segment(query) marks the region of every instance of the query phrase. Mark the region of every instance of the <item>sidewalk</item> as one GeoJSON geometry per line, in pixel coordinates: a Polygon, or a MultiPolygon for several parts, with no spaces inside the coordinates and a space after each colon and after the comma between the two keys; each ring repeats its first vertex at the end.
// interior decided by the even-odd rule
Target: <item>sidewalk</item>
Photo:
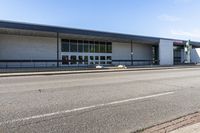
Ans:
{"type": "Polygon", "coordinates": [[[130,67],[126,69],[119,68],[115,67],[111,67],[102,69],[98,69],[94,68],[90,69],[72,70],[57,70],[56,72],[56,68],[54,71],[53,69],[48,71],[44,69],[41,69],[45,71],[41,71],[35,72],[28,71],[22,72],[24,71],[16,72],[2,72],[1,74],[1,68],[0,71],[0,77],[4,77],[21,76],[29,76],[46,75],[56,75],[69,74],[73,74],[90,73],[97,73],[110,72],[114,72],[131,71],[139,71],[152,70],[156,70],[173,69],[182,69],[196,68],[200,68],[200,66],[196,66],[192,65],[193,66],[159,66],[137,67],[130,67]]]}
{"type": "Polygon", "coordinates": [[[194,113],[188,114],[184,116],[177,118],[174,119],[160,124],[149,127],[145,129],[139,130],[133,133],[200,133],[200,112],[196,112],[194,113]]]}
{"type": "Polygon", "coordinates": [[[200,133],[200,123],[198,123],[193,125],[192,125],[181,128],[171,132],[169,133],[200,133]]]}

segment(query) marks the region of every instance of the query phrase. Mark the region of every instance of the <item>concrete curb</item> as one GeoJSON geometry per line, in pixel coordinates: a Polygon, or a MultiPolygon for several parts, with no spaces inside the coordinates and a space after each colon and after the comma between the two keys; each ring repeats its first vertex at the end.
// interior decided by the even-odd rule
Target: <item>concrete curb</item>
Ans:
{"type": "Polygon", "coordinates": [[[174,69],[179,69],[196,68],[200,68],[200,67],[196,66],[175,66],[177,67],[172,66],[170,67],[153,67],[149,68],[151,67],[145,68],[134,68],[122,69],[118,69],[114,68],[116,69],[108,68],[110,69],[93,70],[79,70],[75,71],[77,70],[69,71],[56,71],[40,72],[26,72],[10,73],[3,73],[1,74],[0,72],[0,77],[8,77],[25,76],[33,76],[50,75],[57,75],[72,74],[76,74],[93,73],[99,73],[112,72],[116,72],[133,71],[142,71],[153,70],[157,70],[174,69]]]}

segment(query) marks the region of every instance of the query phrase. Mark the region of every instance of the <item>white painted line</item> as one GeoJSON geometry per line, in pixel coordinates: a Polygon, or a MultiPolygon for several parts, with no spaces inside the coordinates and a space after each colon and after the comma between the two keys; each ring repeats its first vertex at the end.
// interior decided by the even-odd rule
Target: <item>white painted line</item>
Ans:
{"type": "Polygon", "coordinates": [[[94,105],[85,107],[77,108],[69,110],[60,111],[46,114],[39,115],[33,116],[22,118],[11,120],[0,123],[0,127],[2,125],[8,124],[11,124],[15,122],[20,122],[29,120],[33,119],[37,119],[47,117],[58,115],[69,113],[80,111],[81,111],[94,108],[107,106],[112,105],[120,104],[122,103],[134,101],[146,99],[151,98],[163,96],[172,94],[175,92],[164,92],[166,93],[161,93],[153,95],[146,96],[135,98],[128,99],[119,101],[116,101],[108,103],[94,105]]]}

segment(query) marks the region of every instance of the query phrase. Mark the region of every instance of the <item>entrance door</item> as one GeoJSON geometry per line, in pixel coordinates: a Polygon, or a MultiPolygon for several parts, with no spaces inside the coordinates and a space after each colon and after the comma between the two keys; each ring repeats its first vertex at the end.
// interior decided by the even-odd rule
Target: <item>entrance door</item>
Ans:
{"type": "Polygon", "coordinates": [[[182,57],[181,51],[181,47],[175,46],[174,47],[174,63],[175,65],[183,63],[181,61],[181,55],[182,57]]]}
{"type": "Polygon", "coordinates": [[[77,62],[76,55],[72,55],[71,58],[71,65],[73,65],[77,64],[77,62]]]}
{"type": "Polygon", "coordinates": [[[69,58],[66,54],[66,56],[62,56],[62,65],[69,65],[69,58]]]}
{"type": "Polygon", "coordinates": [[[95,64],[94,61],[94,56],[89,56],[89,65],[94,65],[95,64]]]}
{"type": "Polygon", "coordinates": [[[157,45],[153,45],[152,48],[152,58],[153,62],[152,62],[154,65],[158,65],[159,63],[158,59],[159,61],[159,47],[157,45]]]}

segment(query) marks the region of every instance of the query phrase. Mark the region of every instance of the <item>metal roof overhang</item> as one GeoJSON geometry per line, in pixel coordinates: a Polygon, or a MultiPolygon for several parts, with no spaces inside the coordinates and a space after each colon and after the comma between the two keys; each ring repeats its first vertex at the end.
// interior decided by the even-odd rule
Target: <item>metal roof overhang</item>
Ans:
{"type": "MultiPolygon", "coordinates": [[[[113,41],[129,43],[132,41],[133,42],[145,44],[158,45],[160,40],[160,39],[164,39],[178,41],[182,41],[184,45],[187,42],[184,40],[170,39],[164,38],[152,37],[133,35],[125,34],[106,32],[96,31],[90,30],[86,30],[71,28],[62,27],[54,26],[43,25],[35,24],[23,23],[7,21],[0,21],[0,34],[8,34],[23,35],[32,36],[51,37],[56,37],[58,32],[61,38],[87,39],[100,40],[113,41]]],[[[200,42],[195,42],[191,41],[191,44],[195,47],[200,47],[200,42]]]]}
{"type": "Polygon", "coordinates": [[[149,37],[132,35],[115,33],[87,30],[78,29],[61,27],[54,26],[40,25],[35,24],[21,23],[4,21],[0,21],[0,33],[3,34],[14,34],[21,35],[36,36],[55,37],[58,32],[60,35],[60,37],[66,37],[77,38],[77,37],[85,39],[95,39],[113,41],[124,42],[128,42],[130,43],[131,41],[139,43],[150,44],[158,44],[160,40],[160,38],[153,37],[149,37]]]}
{"type": "Polygon", "coordinates": [[[190,43],[193,47],[194,48],[200,48],[200,42],[196,42],[192,41],[190,43]]]}

